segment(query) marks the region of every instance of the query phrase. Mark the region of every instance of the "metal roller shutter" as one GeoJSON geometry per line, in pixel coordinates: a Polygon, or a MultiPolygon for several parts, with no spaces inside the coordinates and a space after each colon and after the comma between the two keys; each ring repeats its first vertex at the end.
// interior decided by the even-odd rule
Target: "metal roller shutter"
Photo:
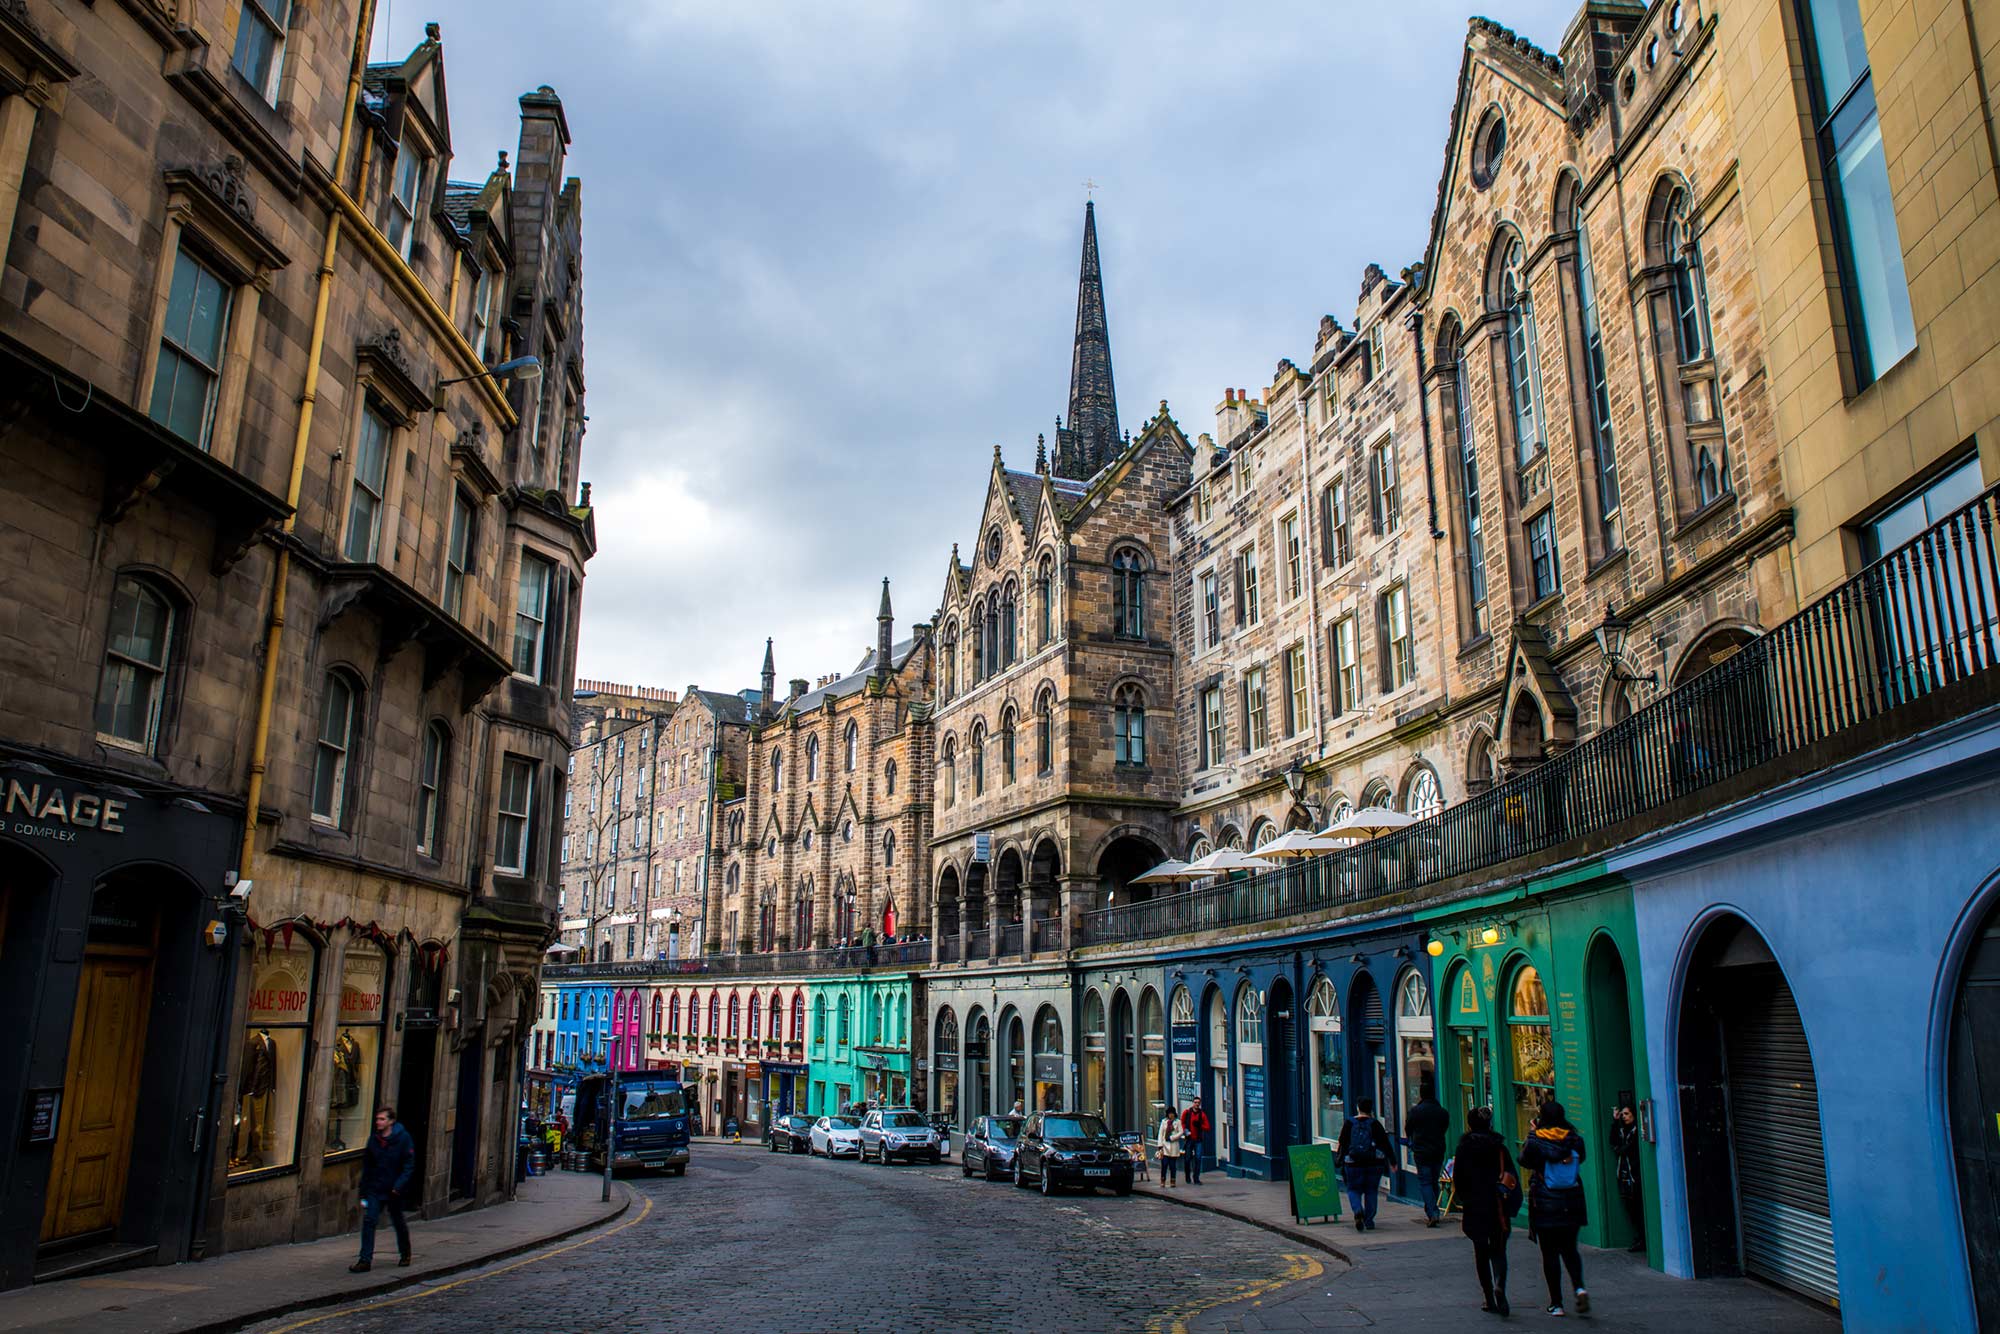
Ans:
{"type": "Polygon", "coordinates": [[[1738,1186],[1743,1264],[1747,1272],[1837,1305],[1838,1288],[1816,1079],[1805,1034],[1794,998],[1776,965],[1762,964],[1730,969],[1735,993],[1725,1021],[1731,1127],[1738,1186]]]}

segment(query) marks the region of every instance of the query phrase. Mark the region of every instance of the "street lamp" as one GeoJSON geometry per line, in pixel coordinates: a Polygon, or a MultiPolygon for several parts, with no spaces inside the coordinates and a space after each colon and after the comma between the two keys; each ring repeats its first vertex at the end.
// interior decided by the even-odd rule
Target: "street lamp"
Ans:
{"type": "Polygon", "coordinates": [[[1629,621],[1619,616],[1611,603],[1607,601],[1604,619],[1594,630],[1595,638],[1612,677],[1616,680],[1658,686],[1658,675],[1656,671],[1641,675],[1631,671],[1625,660],[1625,648],[1631,626],[1629,621]]]}
{"type": "Polygon", "coordinates": [[[1289,767],[1284,770],[1282,776],[1294,804],[1305,811],[1308,817],[1315,825],[1319,822],[1315,804],[1308,799],[1305,794],[1307,775],[1302,761],[1295,757],[1289,767]]]}
{"type": "Polygon", "coordinates": [[[439,380],[435,388],[432,405],[433,412],[442,412],[446,406],[442,393],[443,389],[452,385],[488,378],[500,381],[512,379],[533,380],[541,375],[542,367],[538,358],[530,355],[513,358],[471,375],[439,380]]]}

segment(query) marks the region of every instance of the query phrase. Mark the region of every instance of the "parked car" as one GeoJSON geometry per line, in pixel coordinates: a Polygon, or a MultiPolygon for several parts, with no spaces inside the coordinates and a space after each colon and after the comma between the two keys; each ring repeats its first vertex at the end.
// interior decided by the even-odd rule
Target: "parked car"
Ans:
{"type": "Polygon", "coordinates": [[[1036,1181],[1045,1196],[1062,1186],[1110,1187],[1120,1195],[1130,1195],[1134,1185],[1134,1163],[1124,1147],[1096,1115],[1045,1110],[1029,1117],[1017,1140],[1013,1166],[1014,1183],[1020,1187],[1036,1181]]]}
{"type": "Polygon", "coordinates": [[[811,1135],[814,1125],[813,1117],[792,1114],[778,1117],[772,1125],[769,1138],[769,1145],[772,1152],[798,1153],[811,1151],[811,1135]]]}
{"type": "Polygon", "coordinates": [[[979,1117],[964,1137],[961,1153],[962,1175],[969,1177],[977,1170],[988,1180],[1011,1176],[1017,1140],[1026,1118],[1014,1116],[979,1117]]]}
{"type": "Polygon", "coordinates": [[[853,1156],[859,1161],[861,1154],[861,1143],[858,1124],[854,1119],[843,1116],[822,1116],[813,1126],[809,1134],[809,1152],[816,1155],[822,1154],[830,1158],[853,1156]]]}
{"type": "Polygon", "coordinates": [[[938,1137],[921,1112],[907,1106],[870,1110],[860,1123],[861,1156],[864,1161],[872,1156],[878,1163],[886,1164],[898,1158],[938,1163],[942,1157],[938,1137]]]}

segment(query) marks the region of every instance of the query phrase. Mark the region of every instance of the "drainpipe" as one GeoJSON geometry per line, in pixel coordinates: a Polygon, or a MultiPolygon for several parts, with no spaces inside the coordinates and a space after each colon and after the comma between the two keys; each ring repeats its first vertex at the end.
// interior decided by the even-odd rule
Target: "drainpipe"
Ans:
{"type": "MultiPolygon", "coordinates": [[[[285,621],[290,556],[288,544],[278,543],[260,689],[248,776],[245,825],[238,875],[249,879],[253,874],[258,817],[267,766],[269,731],[285,621]]],[[[317,283],[314,316],[286,497],[290,509],[279,531],[288,539],[294,532],[317,394],[341,223],[341,212],[337,206],[330,209],[317,283]]],[[[337,201],[344,197],[344,180],[351,154],[356,109],[366,61],[375,5],[374,0],[360,0],[350,71],[332,180],[332,191],[337,201]]]]}
{"type": "Polygon", "coordinates": [[[1446,534],[1439,526],[1435,487],[1432,434],[1428,400],[1428,391],[1425,382],[1427,371],[1424,344],[1422,308],[1413,305],[1406,327],[1411,331],[1415,348],[1417,372],[1416,385],[1424,450],[1424,460],[1430,535],[1435,539],[1441,538],[1446,534]]]}

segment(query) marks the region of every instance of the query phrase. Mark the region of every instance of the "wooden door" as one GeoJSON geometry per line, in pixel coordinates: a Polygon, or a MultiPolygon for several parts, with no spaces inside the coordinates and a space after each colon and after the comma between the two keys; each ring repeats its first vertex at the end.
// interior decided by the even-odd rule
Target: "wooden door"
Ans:
{"type": "Polygon", "coordinates": [[[42,1241],[55,1241],[117,1226],[122,1214],[138,1100],[139,1073],[149,1009],[152,962],[149,952],[87,952],[73,1025],[56,1148],[46,1200],[42,1241]]]}

